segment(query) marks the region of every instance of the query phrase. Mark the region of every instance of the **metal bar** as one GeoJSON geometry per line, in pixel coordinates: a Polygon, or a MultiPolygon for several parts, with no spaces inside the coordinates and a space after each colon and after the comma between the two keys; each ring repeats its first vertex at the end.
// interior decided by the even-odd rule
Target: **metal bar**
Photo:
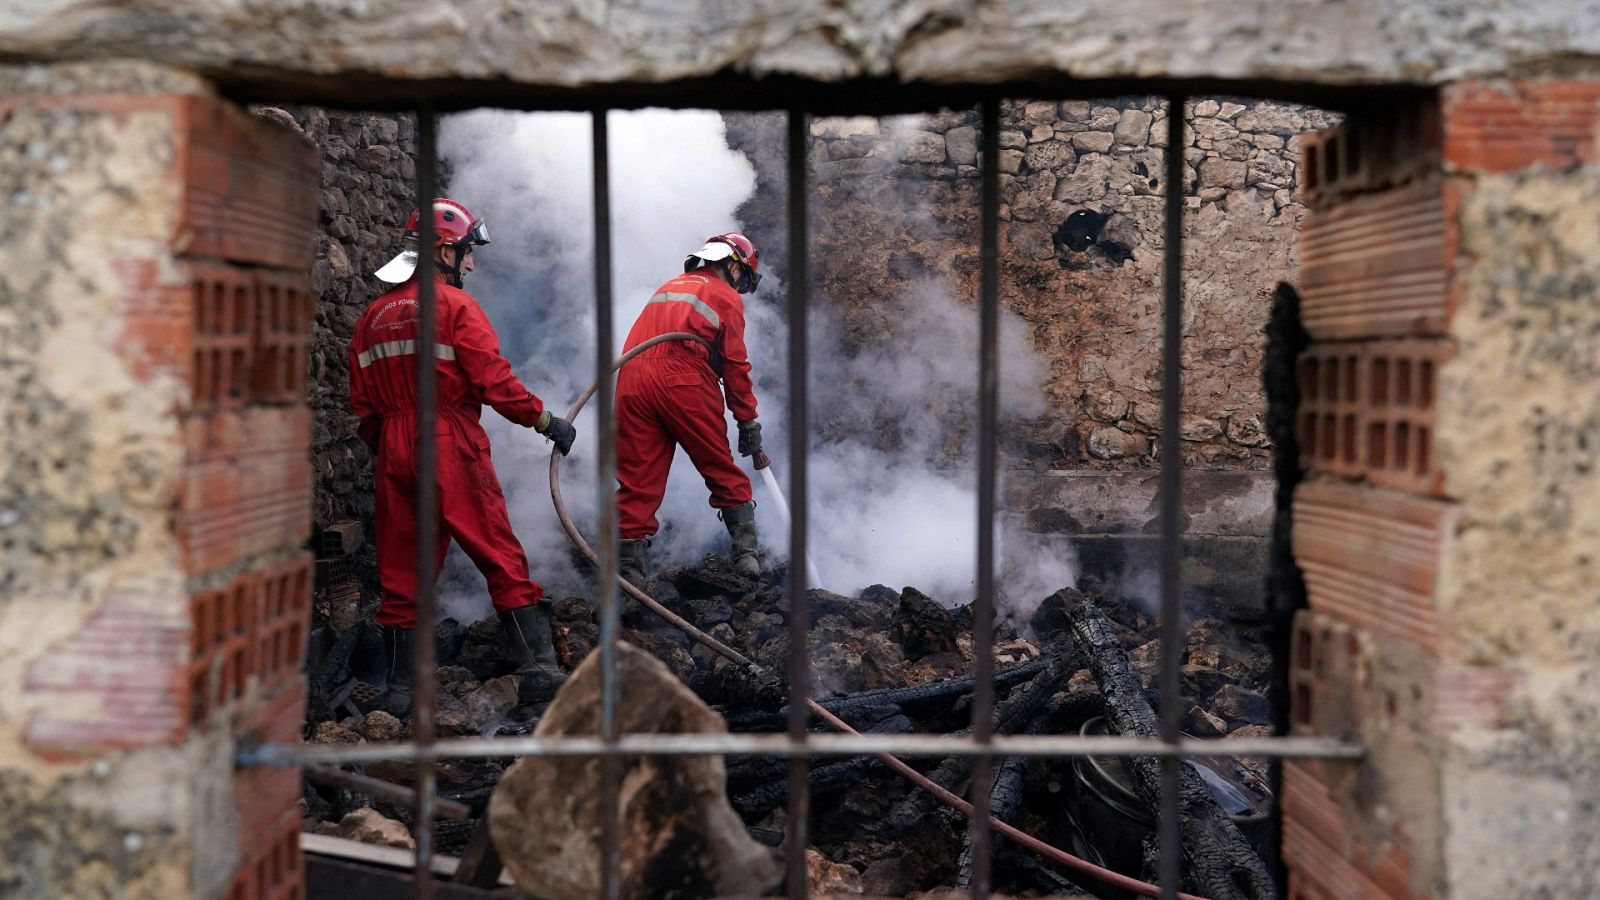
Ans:
{"type": "MultiPolygon", "coordinates": [[[[998,307],[999,100],[990,96],[981,103],[981,138],[982,142],[979,328],[979,360],[977,476],[978,511],[977,532],[977,586],[973,631],[974,677],[972,739],[980,747],[992,740],[994,695],[992,646],[995,602],[995,519],[998,457],[998,307]]],[[[973,900],[980,900],[989,894],[992,831],[990,825],[991,759],[982,755],[975,760],[971,782],[973,866],[970,887],[973,900]]]]}
{"type": "Polygon", "coordinates": [[[413,640],[415,664],[412,728],[417,750],[416,855],[415,897],[419,900],[431,900],[433,893],[432,865],[434,834],[435,777],[431,749],[435,741],[436,667],[435,621],[437,617],[436,590],[439,518],[437,497],[436,384],[435,370],[437,330],[434,252],[435,228],[432,214],[436,167],[436,117],[428,105],[418,107],[417,207],[419,214],[417,281],[418,295],[417,413],[416,488],[417,555],[416,572],[416,633],[413,640]]]}
{"type": "MultiPolygon", "coordinates": [[[[1359,760],[1367,753],[1361,745],[1324,737],[1275,737],[1208,740],[1185,738],[1174,745],[1157,739],[1122,736],[1040,735],[995,735],[987,745],[977,745],[967,736],[914,734],[889,735],[812,733],[801,743],[779,734],[738,733],[730,734],[629,734],[612,743],[597,737],[542,737],[534,736],[446,739],[433,745],[432,755],[438,759],[520,756],[551,757],[655,755],[664,756],[716,754],[850,756],[884,753],[918,757],[1022,755],[1052,757],[1127,755],[1163,757],[1172,756],[1253,757],[1359,760]]],[[[352,745],[263,744],[237,754],[239,765],[298,766],[323,763],[354,763],[414,759],[419,751],[415,742],[352,745]]]]}
{"type": "MultiPolygon", "coordinates": [[[[611,369],[614,352],[613,319],[612,246],[610,217],[608,111],[602,107],[592,112],[592,173],[594,232],[596,340],[597,426],[599,453],[597,461],[597,503],[599,507],[599,564],[598,583],[601,612],[601,665],[602,669],[601,740],[611,746],[618,739],[616,649],[620,613],[617,594],[617,516],[615,498],[615,464],[614,384],[611,369]]],[[[620,825],[619,821],[620,757],[606,755],[601,764],[601,898],[612,900],[620,895],[620,825]]]]}
{"type": "MultiPolygon", "coordinates": [[[[790,740],[804,741],[809,723],[809,613],[807,573],[808,485],[807,457],[809,428],[808,359],[809,246],[807,156],[807,114],[800,108],[788,112],[788,233],[789,267],[787,307],[788,329],[788,379],[790,395],[787,423],[789,444],[790,560],[787,574],[789,643],[788,680],[790,699],[787,728],[790,740]]],[[[790,757],[787,832],[787,893],[796,900],[804,900],[808,892],[805,850],[809,844],[808,824],[810,804],[807,756],[790,757]]]]}
{"type": "MultiPolygon", "coordinates": [[[[368,776],[353,773],[329,766],[313,765],[304,768],[304,779],[312,783],[349,790],[398,804],[415,804],[419,798],[418,792],[411,788],[368,776]]],[[[437,818],[456,820],[465,820],[472,817],[471,810],[466,804],[443,798],[437,798],[434,805],[437,818]]]]}
{"type": "MultiPolygon", "coordinates": [[[[1182,451],[1180,442],[1182,309],[1182,229],[1185,192],[1183,164],[1185,96],[1174,93],[1168,97],[1168,127],[1163,254],[1164,323],[1162,353],[1162,403],[1160,497],[1161,541],[1159,559],[1162,620],[1161,625],[1160,710],[1161,740],[1172,748],[1182,745],[1181,718],[1180,648],[1184,645],[1181,620],[1182,502],[1182,451]]],[[[1179,822],[1179,758],[1169,755],[1163,759],[1159,824],[1159,852],[1158,881],[1164,898],[1175,898],[1179,887],[1181,848],[1179,822]]]]}

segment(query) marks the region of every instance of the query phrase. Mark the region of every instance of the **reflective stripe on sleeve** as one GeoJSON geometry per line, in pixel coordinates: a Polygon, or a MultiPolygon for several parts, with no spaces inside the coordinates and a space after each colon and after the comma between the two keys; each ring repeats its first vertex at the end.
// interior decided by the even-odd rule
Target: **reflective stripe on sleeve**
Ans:
{"type": "Polygon", "coordinates": [[[661,292],[651,297],[648,303],[683,302],[690,304],[693,308],[709,321],[713,328],[720,328],[720,318],[714,309],[698,297],[692,294],[676,292],[661,292]]]}
{"type": "MultiPolygon", "coordinates": [[[[377,344],[358,354],[358,361],[361,368],[367,368],[376,360],[388,358],[413,355],[417,353],[418,342],[414,338],[377,344]]],[[[437,359],[453,361],[457,358],[454,345],[436,344],[435,353],[437,359]]]]}

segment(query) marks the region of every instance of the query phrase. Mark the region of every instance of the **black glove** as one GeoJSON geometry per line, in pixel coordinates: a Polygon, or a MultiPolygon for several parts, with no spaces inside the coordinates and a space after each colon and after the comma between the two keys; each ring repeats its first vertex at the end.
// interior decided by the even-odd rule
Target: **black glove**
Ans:
{"type": "Polygon", "coordinates": [[[750,457],[762,453],[761,424],[755,420],[738,422],[738,451],[741,456],[750,457]]]}
{"type": "Polygon", "coordinates": [[[568,455],[577,435],[575,427],[568,421],[563,418],[551,415],[547,411],[548,421],[542,421],[536,429],[554,442],[556,448],[563,456],[568,455]]]}

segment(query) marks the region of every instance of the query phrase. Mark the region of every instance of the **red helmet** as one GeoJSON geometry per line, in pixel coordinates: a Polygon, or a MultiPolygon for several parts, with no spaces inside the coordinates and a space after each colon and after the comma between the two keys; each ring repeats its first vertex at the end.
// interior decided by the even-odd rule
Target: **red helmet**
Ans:
{"type": "Polygon", "coordinates": [[[685,272],[691,271],[707,262],[714,262],[730,258],[744,265],[744,269],[734,287],[741,293],[749,293],[755,290],[762,276],[758,273],[759,255],[753,243],[740,232],[729,232],[709,237],[702,247],[688,256],[685,261],[685,272]]]}
{"type": "MultiPolygon", "coordinates": [[[[434,243],[438,246],[454,246],[464,252],[467,247],[490,244],[485,223],[459,202],[446,198],[436,198],[433,203],[434,223],[434,243]]],[[[401,283],[409,279],[414,271],[418,254],[415,246],[420,236],[420,214],[414,209],[406,219],[404,237],[407,248],[375,273],[379,279],[392,283],[401,283]]]]}

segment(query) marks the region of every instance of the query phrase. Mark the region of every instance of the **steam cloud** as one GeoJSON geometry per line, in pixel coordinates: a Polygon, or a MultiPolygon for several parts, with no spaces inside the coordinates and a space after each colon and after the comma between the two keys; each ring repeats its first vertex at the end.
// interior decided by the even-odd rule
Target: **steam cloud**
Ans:
{"type": "MultiPolygon", "coordinates": [[[[916,585],[949,603],[970,601],[975,581],[976,475],[971,452],[952,452],[951,407],[976,406],[977,307],[957,302],[946,283],[929,280],[906,285],[904,309],[915,311],[875,353],[843,353],[825,297],[813,311],[810,361],[812,405],[820,430],[810,439],[811,551],[825,588],[851,596],[869,584],[916,585]],[[895,423],[892,447],[873,428],[887,419],[895,423]]],[[[494,243],[479,254],[467,287],[487,311],[520,378],[561,414],[594,377],[594,342],[590,122],[588,115],[475,111],[445,119],[441,143],[452,195],[486,218],[494,243]]],[[[734,212],[755,188],[755,173],[746,157],[729,148],[719,113],[648,110],[610,115],[616,348],[656,286],[681,270],[683,257],[711,234],[742,227],[734,212]]],[[[550,506],[548,479],[549,443],[489,412],[483,416],[515,528],[529,554],[534,576],[555,596],[593,593],[550,506]]],[[[787,486],[784,285],[769,275],[756,295],[746,297],[747,333],[766,444],[781,482],[787,486]]],[[[726,552],[727,535],[708,503],[703,481],[682,453],[675,460],[651,564],[695,563],[706,552],[726,552]]],[[[1074,562],[1007,527],[1002,532],[1001,603],[1011,613],[1026,613],[1050,590],[1075,582],[1074,562]]],[[[1044,368],[1019,317],[1002,311],[1002,419],[1042,413],[1044,368]]],[[[562,493],[579,526],[592,539],[596,532],[595,423],[592,404],[578,420],[579,442],[562,467],[562,493]]],[[[490,612],[479,575],[455,550],[440,587],[446,613],[468,622],[490,612]]],[[[769,561],[784,555],[788,534],[758,479],[754,479],[764,550],[769,561]]],[[[928,212],[910,201],[885,213],[885,227],[928,212]]]]}

